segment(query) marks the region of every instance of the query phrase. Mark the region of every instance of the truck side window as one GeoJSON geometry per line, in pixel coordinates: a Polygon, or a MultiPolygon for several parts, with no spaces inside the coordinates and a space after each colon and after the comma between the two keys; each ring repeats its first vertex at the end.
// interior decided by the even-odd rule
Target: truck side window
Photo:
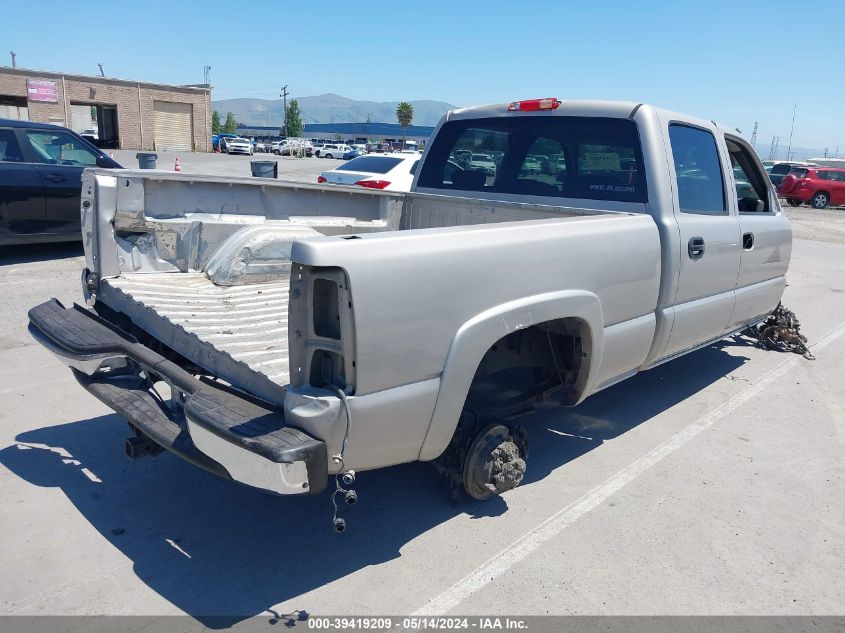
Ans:
{"type": "Polygon", "coordinates": [[[668,127],[677,182],[680,210],[685,213],[720,215],[727,213],[722,171],[715,138],[709,131],[681,124],[673,124],[668,127]]]}
{"type": "Polygon", "coordinates": [[[748,149],[733,139],[726,137],[726,143],[730,155],[735,183],[738,203],[738,211],[743,212],[770,212],[770,207],[767,183],[768,177],[761,173],[748,149]]]}

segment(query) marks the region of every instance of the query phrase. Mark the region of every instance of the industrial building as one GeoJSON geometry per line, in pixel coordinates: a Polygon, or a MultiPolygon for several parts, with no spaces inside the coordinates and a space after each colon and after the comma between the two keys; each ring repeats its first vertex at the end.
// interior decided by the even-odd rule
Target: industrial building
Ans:
{"type": "Polygon", "coordinates": [[[211,151],[211,86],[206,84],[179,86],[125,80],[108,77],[78,75],[0,66],[0,118],[20,119],[61,125],[94,138],[100,147],[126,149],[193,151],[211,151]]]}
{"type": "MultiPolygon", "coordinates": [[[[348,142],[388,141],[398,141],[402,139],[425,143],[433,133],[435,127],[411,125],[404,129],[397,123],[365,122],[367,123],[306,123],[303,127],[303,137],[332,139],[337,137],[348,142]]],[[[278,126],[256,126],[245,124],[238,124],[237,133],[241,135],[261,138],[278,136],[280,130],[278,126]]]]}

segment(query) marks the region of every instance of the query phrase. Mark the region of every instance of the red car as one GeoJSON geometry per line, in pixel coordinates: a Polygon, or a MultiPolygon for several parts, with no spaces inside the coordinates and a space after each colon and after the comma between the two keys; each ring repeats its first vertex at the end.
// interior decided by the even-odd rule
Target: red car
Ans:
{"type": "Polygon", "coordinates": [[[802,203],[809,203],[813,208],[822,209],[830,205],[845,205],[845,169],[818,167],[809,168],[795,167],[784,177],[777,189],[778,196],[786,199],[791,206],[798,206],[802,203]]]}

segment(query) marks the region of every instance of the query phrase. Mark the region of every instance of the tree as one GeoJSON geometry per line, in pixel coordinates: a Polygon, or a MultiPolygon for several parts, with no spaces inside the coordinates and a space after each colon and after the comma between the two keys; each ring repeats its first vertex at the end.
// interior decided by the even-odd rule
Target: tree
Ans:
{"type": "Polygon", "coordinates": [[[211,122],[212,132],[215,135],[220,133],[221,129],[220,115],[218,111],[214,110],[212,114],[211,122]]]}
{"type": "Polygon", "coordinates": [[[407,127],[411,125],[413,118],[414,112],[412,104],[408,102],[402,102],[397,105],[396,113],[397,119],[403,130],[403,149],[405,144],[405,136],[407,127]]]}
{"type": "Polygon", "coordinates": [[[235,133],[237,129],[237,122],[232,112],[227,112],[226,119],[222,131],[226,133],[235,133]]]}
{"type": "Polygon", "coordinates": [[[302,115],[297,100],[293,99],[289,104],[286,115],[286,122],[287,135],[290,137],[301,137],[303,132],[303,126],[302,115]]]}

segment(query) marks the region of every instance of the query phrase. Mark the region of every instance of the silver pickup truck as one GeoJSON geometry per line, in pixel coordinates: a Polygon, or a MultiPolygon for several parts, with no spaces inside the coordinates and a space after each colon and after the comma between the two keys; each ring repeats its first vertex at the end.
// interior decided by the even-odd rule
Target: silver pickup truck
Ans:
{"type": "Polygon", "coordinates": [[[31,334],[70,367],[83,388],[126,417],[135,433],[125,444],[130,458],[155,453],[163,448],[221,476],[278,494],[318,493],[332,475],[349,484],[357,472],[417,460],[433,462],[459,488],[478,500],[517,486],[525,472],[529,444],[522,414],[556,390],[558,402],[572,407],[599,390],[757,322],[779,304],[791,251],[791,229],[755,151],[739,136],[712,123],[641,104],[540,99],[450,111],[441,121],[419,164],[411,193],[251,179],[92,169],[84,173],[81,209],[87,266],[82,279],[87,308],[48,301],[30,310],[31,334]],[[483,169],[471,169],[466,153],[490,156],[483,169]]]}

